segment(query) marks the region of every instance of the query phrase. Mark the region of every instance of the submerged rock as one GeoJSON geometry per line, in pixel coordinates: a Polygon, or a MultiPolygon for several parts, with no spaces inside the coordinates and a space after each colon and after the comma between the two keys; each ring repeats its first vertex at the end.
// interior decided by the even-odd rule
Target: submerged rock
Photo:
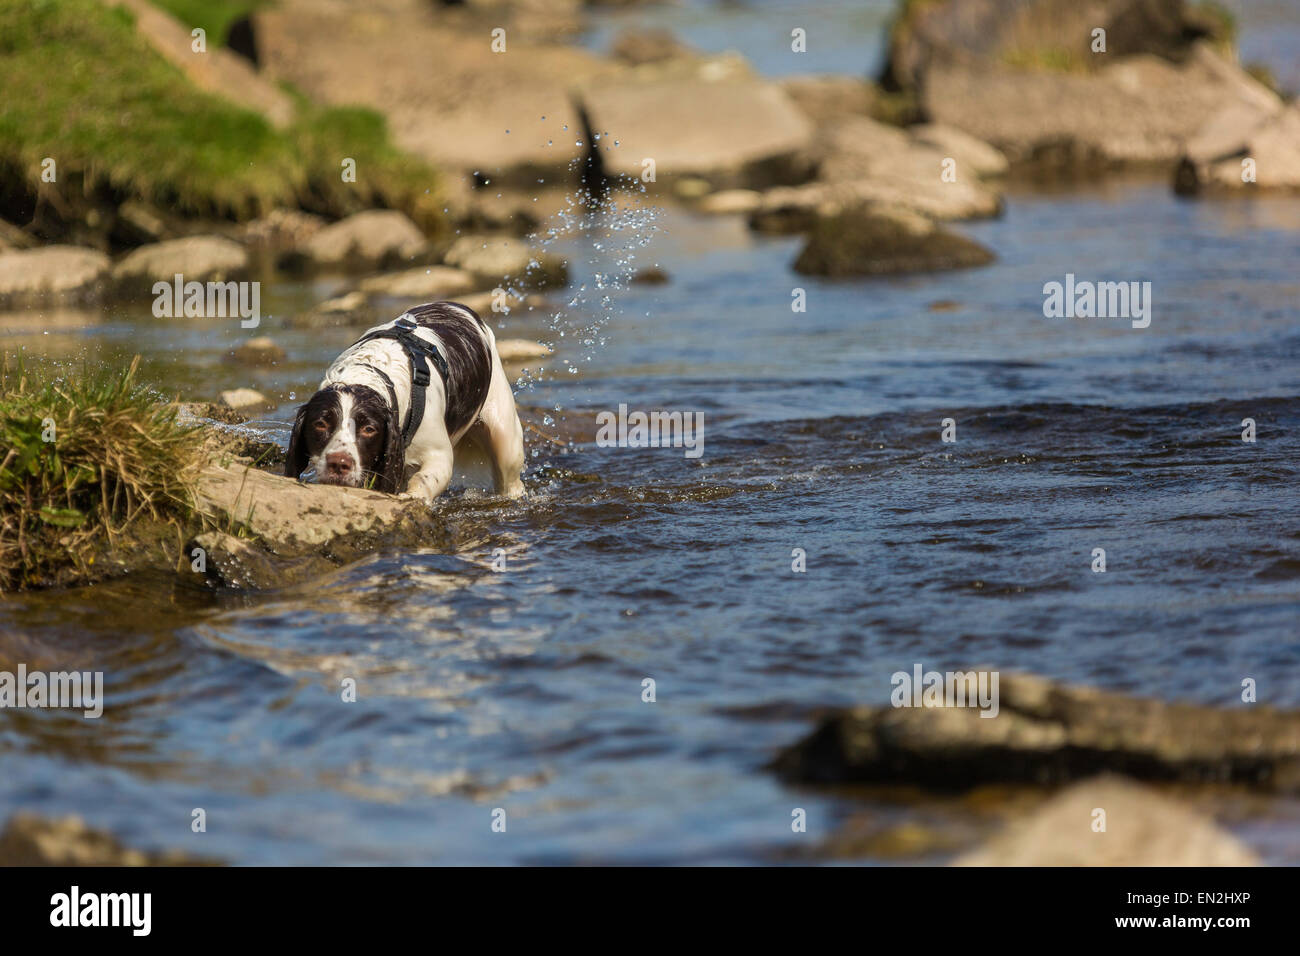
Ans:
{"type": "Polygon", "coordinates": [[[239,388],[221,392],[219,397],[222,405],[237,411],[245,409],[264,407],[270,403],[262,393],[250,388],[239,388]]]}
{"type": "Polygon", "coordinates": [[[1120,778],[1102,776],[1072,785],[1023,818],[1013,820],[982,847],[964,854],[952,862],[957,866],[1258,866],[1258,857],[1244,844],[1189,807],[1154,790],[1120,778]],[[1098,809],[1104,812],[1105,830],[1094,829],[1098,809]]]}
{"type": "Polygon", "coordinates": [[[994,254],[975,241],[942,228],[926,217],[906,209],[880,205],[862,205],[820,216],[813,226],[807,242],[794,264],[795,272],[831,277],[865,276],[948,270],[984,265],[994,261],[994,254]]]}
{"type": "Polygon", "coordinates": [[[284,361],[287,357],[285,350],[272,339],[266,336],[258,336],[245,341],[228,353],[231,360],[242,364],[254,366],[272,366],[284,361]]]}
{"type": "Polygon", "coordinates": [[[415,267],[401,272],[373,276],[362,281],[359,288],[362,293],[400,298],[411,298],[426,301],[453,298],[474,291],[478,285],[473,275],[465,270],[444,266],[415,267]]]}
{"type": "Polygon", "coordinates": [[[0,836],[0,866],[51,866],[70,867],[93,866],[169,866],[220,865],[215,861],[199,859],[179,851],[153,853],[125,847],[110,833],[92,828],[76,816],[52,819],[29,813],[13,814],[0,836]]]}
{"type": "Polygon", "coordinates": [[[0,252],[0,308],[12,308],[48,304],[63,304],[94,301],[102,292],[110,270],[110,262],[107,256],[97,251],[78,247],[57,245],[34,249],[0,252]]]}
{"type": "Polygon", "coordinates": [[[1036,676],[1001,675],[998,716],[985,719],[976,708],[858,708],[831,713],[808,737],[781,753],[774,766],[787,779],[811,783],[896,783],[959,791],[983,783],[1060,783],[1107,772],[1153,781],[1225,782],[1289,791],[1300,790],[1300,712],[1261,707],[1225,709],[1134,698],[1089,688],[1062,686],[1036,676]]]}

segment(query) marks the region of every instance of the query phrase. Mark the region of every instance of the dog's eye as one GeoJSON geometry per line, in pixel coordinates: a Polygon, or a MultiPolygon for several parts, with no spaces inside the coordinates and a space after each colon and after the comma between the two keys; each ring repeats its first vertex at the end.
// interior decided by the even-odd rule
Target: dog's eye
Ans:
{"type": "Polygon", "coordinates": [[[368,424],[361,426],[359,434],[364,437],[372,437],[378,433],[377,427],[373,425],[368,424]]]}
{"type": "Polygon", "coordinates": [[[313,422],[313,427],[318,431],[328,431],[328,425],[325,420],[321,419],[313,422]]]}

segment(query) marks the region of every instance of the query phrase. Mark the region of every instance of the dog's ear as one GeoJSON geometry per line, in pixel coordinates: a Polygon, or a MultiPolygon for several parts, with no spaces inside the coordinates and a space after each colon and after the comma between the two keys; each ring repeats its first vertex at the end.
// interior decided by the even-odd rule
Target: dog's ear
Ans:
{"type": "Polygon", "coordinates": [[[307,454],[306,443],[303,437],[303,426],[308,404],[304,404],[298,408],[286,456],[285,469],[285,477],[297,478],[307,467],[307,454]]]}
{"type": "Polygon", "coordinates": [[[404,480],[405,466],[405,452],[401,426],[396,408],[390,408],[388,414],[385,427],[385,439],[382,454],[374,469],[378,477],[375,489],[391,494],[399,493],[404,480]]]}

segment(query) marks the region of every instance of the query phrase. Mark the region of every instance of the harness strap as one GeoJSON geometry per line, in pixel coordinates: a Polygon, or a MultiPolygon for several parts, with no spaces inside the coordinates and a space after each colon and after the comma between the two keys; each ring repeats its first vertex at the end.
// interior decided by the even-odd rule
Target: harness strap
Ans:
{"type": "MultiPolygon", "coordinates": [[[[371,340],[385,338],[396,340],[403,348],[411,364],[411,399],[402,431],[404,447],[409,447],[421,424],[426,404],[425,395],[431,380],[430,363],[437,368],[445,387],[449,376],[449,370],[446,360],[436,346],[416,334],[417,323],[404,316],[397,319],[392,327],[371,332],[359,339],[352,347],[371,340]]],[[[389,390],[394,410],[398,408],[396,390],[389,376],[375,366],[368,366],[382,377],[389,390]]]]}

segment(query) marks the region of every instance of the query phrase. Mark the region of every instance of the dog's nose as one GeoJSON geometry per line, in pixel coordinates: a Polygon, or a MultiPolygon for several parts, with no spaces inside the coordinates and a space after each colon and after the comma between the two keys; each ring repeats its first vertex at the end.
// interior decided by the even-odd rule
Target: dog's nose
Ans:
{"type": "Polygon", "coordinates": [[[344,451],[327,454],[325,459],[326,471],[328,475],[338,477],[347,477],[353,469],[354,463],[352,457],[344,451]]]}

